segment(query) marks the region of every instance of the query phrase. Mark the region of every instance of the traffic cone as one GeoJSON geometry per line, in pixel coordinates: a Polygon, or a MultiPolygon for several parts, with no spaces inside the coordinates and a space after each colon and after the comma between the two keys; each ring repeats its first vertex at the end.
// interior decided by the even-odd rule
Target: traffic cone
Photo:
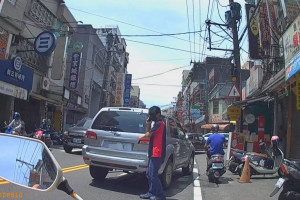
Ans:
{"type": "Polygon", "coordinates": [[[250,170],[249,159],[247,155],[243,169],[242,174],[239,181],[241,183],[250,183],[250,170]]]}

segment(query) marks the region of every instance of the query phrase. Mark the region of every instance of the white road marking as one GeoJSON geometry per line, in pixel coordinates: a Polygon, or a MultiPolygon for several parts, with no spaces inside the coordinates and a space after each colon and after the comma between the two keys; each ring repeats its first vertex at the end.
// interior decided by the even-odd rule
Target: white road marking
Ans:
{"type": "Polygon", "coordinates": [[[194,200],[202,200],[202,195],[200,183],[200,179],[198,170],[197,165],[195,160],[195,165],[193,165],[197,167],[194,167],[193,171],[194,187],[194,200]]]}

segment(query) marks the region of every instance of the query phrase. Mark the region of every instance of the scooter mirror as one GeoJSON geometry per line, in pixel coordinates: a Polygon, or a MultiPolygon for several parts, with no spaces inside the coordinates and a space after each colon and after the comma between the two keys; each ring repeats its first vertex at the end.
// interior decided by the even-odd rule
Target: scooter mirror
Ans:
{"type": "Polygon", "coordinates": [[[12,135],[4,134],[0,133],[0,153],[1,151],[0,158],[1,161],[0,166],[0,177],[12,183],[25,187],[36,190],[46,191],[50,191],[56,189],[62,178],[62,173],[61,169],[59,165],[49,150],[44,143],[40,141],[35,139],[12,135]]]}

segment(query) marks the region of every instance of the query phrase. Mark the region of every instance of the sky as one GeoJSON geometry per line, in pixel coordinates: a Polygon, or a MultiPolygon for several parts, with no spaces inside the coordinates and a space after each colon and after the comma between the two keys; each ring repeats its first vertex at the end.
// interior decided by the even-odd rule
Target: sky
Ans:
{"type": "MultiPolygon", "coordinates": [[[[155,105],[159,106],[163,109],[169,107],[175,101],[178,94],[181,90],[182,74],[183,70],[189,70],[192,68],[191,61],[196,62],[203,61],[206,56],[213,56],[222,57],[229,56],[230,52],[220,51],[209,51],[204,38],[209,36],[206,31],[205,19],[209,19],[214,22],[223,23],[225,16],[225,11],[230,9],[228,5],[229,0],[116,0],[112,1],[98,0],[65,0],[67,6],[77,21],[81,21],[85,24],[91,24],[95,28],[101,28],[112,25],[119,27],[121,33],[125,39],[127,44],[126,50],[129,54],[129,63],[127,69],[128,73],[132,74],[132,85],[138,85],[140,88],[140,99],[149,107],[155,105]],[[176,35],[160,36],[163,34],[178,34],[176,35]],[[144,35],[135,38],[131,35],[144,35]],[[181,34],[181,33],[193,32],[189,34],[181,34]]],[[[217,34],[211,33],[212,37],[213,47],[227,49],[232,49],[232,42],[225,39],[227,36],[225,32],[219,28],[212,26],[212,30],[217,34]]],[[[247,50],[248,42],[246,37],[241,43],[245,51],[241,51],[241,64],[248,60],[247,50]]],[[[235,0],[242,5],[242,18],[239,32],[241,33],[245,27],[246,22],[244,6],[245,2],[241,0],[235,0]]]]}

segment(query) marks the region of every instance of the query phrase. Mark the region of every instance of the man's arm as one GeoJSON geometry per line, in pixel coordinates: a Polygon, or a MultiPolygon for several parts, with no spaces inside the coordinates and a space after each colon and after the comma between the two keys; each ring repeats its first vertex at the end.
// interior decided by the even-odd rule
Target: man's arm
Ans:
{"type": "Polygon", "coordinates": [[[205,150],[208,150],[208,147],[211,141],[209,136],[204,146],[205,150]]]}
{"type": "Polygon", "coordinates": [[[147,121],[146,124],[146,133],[138,137],[138,140],[145,139],[149,139],[151,136],[150,130],[151,124],[152,123],[147,121]]]}

